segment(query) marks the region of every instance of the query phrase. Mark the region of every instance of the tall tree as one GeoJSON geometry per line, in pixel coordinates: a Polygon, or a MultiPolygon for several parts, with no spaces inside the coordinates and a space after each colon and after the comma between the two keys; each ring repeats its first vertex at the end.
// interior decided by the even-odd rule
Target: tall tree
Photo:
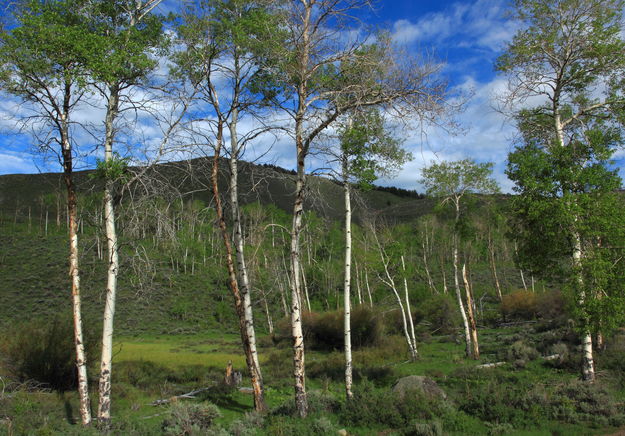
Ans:
{"type": "MultiPolygon", "coordinates": [[[[561,222],[564,246],[557,244],[570,266],[571,287],[580,312],[581,333],[583,348],[582,378],[592,382],[595,377],[590,320],[586,310],[597,291],[587,288],[600,278],[597,274],[589,281],[584,279],[585,261],[593,257],[590,243],[584,236],[586,225],[592,222],[583,211],[589,199],[599,200],[616,181],[605,166],[617,141],[612,136],[621,134],[623,120],[625,73],[625,43],[622,37],[623,0],[516,0],[514,14],[523,26],[497,62],[497,69],[509,76],[509,92],[504,101],[516,114],[525,144],[510,157],[510,174],[527,204],[521,207],[527,211],[549,199],[555,208],[544,219],[546,224],[549,216],[561,222]],[[527,177],[526,170],[533,165],[539,166],[544,159],[552,159],[557,168],[549,172],[549,177],[532,179],[527,177]],[[603,179],[587,180],[589,168],[603,173],[603,179]],[[529,98],[545,101],[534,108],[518,109],[523,106],[529,107],[529,98]],[[562,213],[554,217],[556,210],[562,213]]],[[[530,220],[532,225],[541,225],[539,221],[530,220]]]]}
{"type": "Polygon", "coordinates": [[[178,74],[191,81],[198,89],[198,100],[208,105],[210,112],[204,112],[199,121],[212,126],[198,133],[197,122],[192,129],[194,135],[203,137],[213,144],[214,157],[211,178],[219,224],[225,244],[230,287],[235,298],[235,306],[240,319],[241,336],[254,391],[255,410],[262,411],[266,409],[260,363],[257,350],[251,298],[251,284],[245,258],[243,233],[239,203],[238,162],[246,146],[267,130],[264,126],[242,133],[238,128],[242,116],[253,117],[259,109],[259,98],[251,89],[259,69],[258,61],[274,37],[275,17],[269,10],[270,2],[261,0],[255,1],[231,0],[227,1],[203,1],[188,10],[178,31],[184,50],[175,55],[178,74]],[[231,241],[219,193],[218,174],[219,157],[225,140],[224,130],[229,132],[230,153],[229,166],[230,172],[229,182],[230,202],[233,230],[233,241],[231,241]],[[226,86],[218,85],[221,80],[227,82],[226,86]]]}
{"type": "MultiPolygon", "coordinates": [[[[426,187],[428,195],[440,198],[442,204],[451,203],[453,210],[453,240],[452,244],[454,273],[454,282],[457,300],[463,321],[465,333],[466,355],[475,359],[479,358],[479,348],[475,315],[473,311],[473,299],[464,273],[467,302],[467,310],[465,311],[459,284],[459,247],[463,214],[463,201],[468,195],[476,193],[489,194],[499,191],[497,183],[491,178],[492,168],[492,163],[477,163],[469,159],[465,160],[435,164],[423,169],[421,183],[426,187]]],[[[463,264],[463,273],[467,266],[463,264]]]]}
{"type": "Polygon", "coordinates": [[[115,214],[114,198],[119,180],[125,168],[125,160],[113,151],[119,127],[118,122],[121,115],[129,110],[135,110],[141,102],[134,101],[131,91],[145,82],[149,73],[153,72],[158,65],[158,60],[152,55],[163,47],[165,41],[162,29],[162,19],[150,13],[162,0],[133,1],[129,0],[92,1],[88,12],[90,28],[97,45],[91,52],[86,66],[93,85],[102,97],[106,107],[105,111],[103,144],[104,150],[104,159],[99,165],[104,181],[104,220],[107,243],[107,281],[103,325],[99,388],[98,421],[103,428],[108,428],[110,423],[113,331],[119,269],[119,248],[115,214]]]}
{"type": "Polygon", "coordinates": [[[71,118],[85,96],[86,75],[84,67],[87,58],[94,47],[94,41],[89,36],[89,30],[85,22],[85,12],[88,2],[81,0],[61,0],[53,2],[44,2],[33,0],[23,0],[11,3],[9,15],[14,22],[1,33],[0,61],[1,65],[0,79],[3,90],[20,98],[30,113],[21,120],[31,132],[36,145],[45,151],[55,153],[63,167],[63,178],[67,192],[67,207],[69,226],[69,273],[71,285],[75,346],[81,421],[85,426],[91,422],[87,374],[87,366],[83,340],[80,287],[77,204],[73,174],[75,157],[77,152],[74,137],[77,127],[71,118]]]}
{"type": "Polygon", "coordinates": [[[385,128],[383,116],[377,109],[369,109],[362,111],[357,111],[347,115],[344,124],[340,129],[340,151],[335,154],[335,159],[340,167],[338,177],[343,186],[344,195],[345,217],[344,305],[344,331],[345,377],[346,397],[351,400],[353,374],[351,336],[351,274],[352,252],[352,208],[351,204],[352,190],[352,183],[363,189],[370,189],[374,181],[381,176],[389,176],[401,165],[411,158],[410,154],[400,147],[400,142],[391,135],[385,128]]]}
{"type": "Polygon", "coordinates": [[[349,32],[361,24],[354,16],[359,10],[369,6],[369,0],[302,0],[287,3],[286,18],[283,28],[286,32],[285,42],[268,53],[263,83],[266,95],[288,115],[292,122],[296,167],[296,176],[290,251],[291,275],[291,312],[294,360],[294,384],[296,408],[300,416],[306,416],[308,407],[305,386],[304,340],[302,330],[300,297],[302,290],[301,236],[303,225],[304,201],[306,189],[306,160],[317,137],[334,123],[340,116],[355,108],[378,106],[394,107],[401,113],[409,112],[428,119],[436,118],[445,110],[446,84],[437,77],[441,65],[396,52],[388,37],[379,35],[375,42],[367,32],[349,32]],[[365,35],[361,38],[351,39],[353,35],[365,35]]]}

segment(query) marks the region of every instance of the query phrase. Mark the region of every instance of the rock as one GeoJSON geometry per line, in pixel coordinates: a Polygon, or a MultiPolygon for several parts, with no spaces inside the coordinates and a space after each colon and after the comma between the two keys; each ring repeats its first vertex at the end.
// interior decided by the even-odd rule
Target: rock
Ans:
{"type": "Polygon", "coordinates": [[[446,399],[447,397],[446,393],[439,387],[435,381],[427,377],[414,375],[401,378],[393,385],[392,390],[399,398],[403,398],[408,393],[412,391],[418,391],[422,392],[431,398],[446,399]]]}
{"type": "Polygon", "coordinates": [[[340,436],[348,436],[348,433],[346,429],[341,429],[339,430],[338,430],[337,434],[340,436]]]}

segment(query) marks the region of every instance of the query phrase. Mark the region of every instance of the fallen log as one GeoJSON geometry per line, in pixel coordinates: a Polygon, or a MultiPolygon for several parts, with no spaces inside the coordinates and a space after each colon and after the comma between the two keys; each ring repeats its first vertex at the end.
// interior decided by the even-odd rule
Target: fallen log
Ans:
{"type": "Polygon", "coordinates": [[[504,365],[508,362],[501,361],[503,362],[488,363],[486,364],[477,365],[476,368],[483,369],[492,368],[504,365]]]}
{"type": "Polygon", "coordinates": [[[149,404],[153,406],[157,406],[167,404],[176,401],[180,399],[194,399],[196,394],[206,391],[211,388],[206,387],[204,388],[198,389],[187,393],[171,397],[166,399],[162,399],[156,400],[149,404]]]}

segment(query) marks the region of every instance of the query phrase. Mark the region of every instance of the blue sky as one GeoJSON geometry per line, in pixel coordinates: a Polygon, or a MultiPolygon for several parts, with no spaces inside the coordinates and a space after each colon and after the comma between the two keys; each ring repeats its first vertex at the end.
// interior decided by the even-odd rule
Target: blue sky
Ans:
{"type": "MultiPolygon", "coordinates": [[[[450,1],[383,0],[378,2],[374,11],[365,18],[367,23],[388,29],[396,42],[403,44],[410,50],[432,53],[445,62],[444,73],[451,86],[473,94],[463,113],[457,117],[464,128],[464,134],[450,137],[446,132],[433,128],[405,130],[405,145],[415,156],[393,180],[382,180],[381,184],[421,190],[417,182],[422,168],[433,161],[472,158],[481,162],[490,161],[495,163],[495,176],[506,193],[513,187],[504,175],[505,163],[515,133],[511,124],[493,108],[493,97],[504,90],[506,81],[493,71],[493,63],[517,30],[519,25],[506,18],[507,2],[502,0],[450,1]]],[[[15,173],[29,173],[60,170],[57,162],[52,161],[44,162],[33,154],[27,136],[16,134],[6,115],[17,109],[11,99],[1,99],[0,105],[0,174],[15,173]]],[[[274,149],[271,161],[287,167],[293,167],[292,150],[287,140],[280,140],[274,149]]],[[[175,9],[180,0],[167,0],[162,7],[162,11],[175,9]]],[[[153,141],[158,138],[158,129],[154,129],[153,141]]],[[[88,113],[85,118],[93,118],[88,113]]]]}

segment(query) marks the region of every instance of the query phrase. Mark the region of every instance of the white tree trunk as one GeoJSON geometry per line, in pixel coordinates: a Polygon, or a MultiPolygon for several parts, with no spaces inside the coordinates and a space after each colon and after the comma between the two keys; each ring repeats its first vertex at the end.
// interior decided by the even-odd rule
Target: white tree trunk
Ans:
{"type": "MultiPolygon", "coordinates": [[[[458,249],[458,237],[456,233],[456,229],[454,229],[453,242],[453,256],[454,278],[454,282],[457,300],[463,323],[465,338],[465,350],[467,357],[471,357],[472,354],[471,335],[469,324],[462,299],[458,275],[458,264],[459,260],[458,249]]],[[[458,225],[460,212],[459,205],[459,201],[455,201],[456,209],[456,215],[455,224],[458,225]]]]}
{"type": "Polygon", "coordinates": [[[499,299],[501,302],[503,298],[500,283],[498,277],[494,253],[494,244],[491,237],[490,231],[489,229],[488,239],[488,243],[489,259],[491,267],[491,270],[493,277],[497,293],[499,299]]]}
{"type": "Polygon", "coordinates": [[[71,279],[72,299],[72,307],[74,326],[74,338],[76,358],[77,376],[79,399],[79,408],[82,424],[87,425],[91,423],[91,415],[88,386],[87,367],[83,336],[79,268],[79,256],[76,196],[73,180],[73,161],[71,144],[69,138],[69,126],[67,122],[67,115],[62,120],[64,128],[62,134],[64,177],[67,190],[67,217],[68,221],[70,254],[69,259],[69,274],[71,279]]]}
{"type": "MultiPolygon", "coordinates": [[[[98,421],[102,428],[108,429],[111,417],[111,382],[114,321],[117,287],[117,280],[119,268],[118,251],[118,239],[116,230],[113,194],[113,180],[110,180],[110,175],[106,174],[104,201],[104,216],[107,244],[107,284],[103,319],[102,350],[100,367],[99,388],[98,421]]],[[[105,123],[105,163],[110,164],[113,159],[114,121],[118,112],[118,91],[117,87],[111,87],[110,90],[105,123]]]]}
{"type": "Polygon", "coordinates": [[[414,350],[415,358],[417,354],[416,343],[416,338],[413,319],[411,309],[409,296],[409,292],[407,283],[405,263],[403,254],[401,257],[402,268],[404,276],[403,280],[404,284],[405,295],[406,309],[407,317],[409,321],[410,333],[413,346],[414,350]]]}
{"type": "MultiPolygon", "coordinates": [[[[593,383],[595,380],[595,373],[593,353],[593,347],[592,336],[588,326],[588,321],[587,316],[583,315],[584,329],[581,336],[582,348],[582,380],[593,383]]],[[[581,276],[581,266],[583,254],[582,251],[581,239],[578,233],[574,231],[574,243],[573,258],[574,266],[577,270],[578,275],[577,280],[580,287],[579,304],[582,308],[582,311],[585,303],[586,296],[583,290],[583,280],[581,276]]]]}
{"type": "Polygon", "coordinates": [[[348,400],[353,397],[352,390],[352,358],[351,335],[351,299],[350,295],[351,279],[351,246],[352,242],[351,227],[351,210],[350,187],[346,175],[346,169],[344,163],[344,181],[343,179],[344,189],[345,217],[345,251],[344,274],[344,340],[345,362],[345,380],[346,396],[348,400]]]}
{"type": "Polygon", "coordinates": [[[418,357],[416,346],[413,342],[409,331],[408,322],[404,305],[401,297],[397,289],[395,282],[390,273],[389,268],[389,261],[375,233],[374,229],[374,236],[376,240],[383,265],[386,278],[384,282],[392,291],[396,298],[401,313],[402,319],[403,330],[412,361],[416,361],[418,357]]]}
{"type": "Polygon", "coordinates": [[[371,308],[373,308],[373,302],[372,295],[368,278],[368,272],[366,266],[364,271],[365,275],[365,283],[371,308]]]}
{"type": "Polygon", "coordinates": [[[248,272],[245,260],[244,247],[240,215],[240,209],[238,199],[238,155],[239,155],[237,130],[238,112],[234,110],[232,116],[232,120],[229,127],[231,140],[230,167],[230,200],[234,231],[234,238],[235,252],[237,263],[237,270],[239,277],[241,295],[243,302],[243,310],[246,333],[247,333],[247,345],[254,364],[250,371],[255,373],[252,378],[256,384],[254,391],[260,393],[260,398],[254,402],[261,404],[264,409],[264,400],[263,383],[256,342],[251,296],[251,290],[248,272]]]}
{"type": "MultiPolygon", "coordinates": [[[[583,323],[585,323],[581,339],[582,345],[582,380],[593,383],[595,379],[595,374],[592,339],[591,333],[588,327],[588,321],[584,315],[583,323]]],[[[576,270],[578,275],[576,279],[580,288],[579,300],[579,304],[582,309],[585,303],[586,297],[583,287],[583,279],[581,275],[582,259],[583,255],[581,238],[578,232],[574,230],[572,235],[574,244],[573,251],[573,265],[576,270]]],[[[554,98],[553,104],[554,112],[554,121],[557,139],[560,147],[564,147],[564,133],[562,124],[558,98],[554,98]]]]}
{"type": "MultiPolygon", "coordinates": [[[[298,143],[298,150],[297,154],[298,164],[295,198],[293,213],[291,236],[291,281],[291,330],[293,339],[294,385],[296,410],[300,417],[306,417],[308,412],[308,405],[305,386],[305,356],[302,323],[302,308],[300,297],[302,291],[300,254],[301,256],[301,247],[300,240],[302,228],[305,177],[304,158],[302,145],[298,143]]],[[[303,128],[300,124],[299,129],[303,128]]]]}
{"type": "Polygon", "coordinates": [[[462,270],[462,275],[466,294],[467,302],[467,309],[468,321],[471,335],[471,339],[472,351],[471,355],[473,359],[479,359],[479,346],[476,321],[474,310],[474,302],[467,274],[466,267],[466,263],[463,263],[462,270]]]}

